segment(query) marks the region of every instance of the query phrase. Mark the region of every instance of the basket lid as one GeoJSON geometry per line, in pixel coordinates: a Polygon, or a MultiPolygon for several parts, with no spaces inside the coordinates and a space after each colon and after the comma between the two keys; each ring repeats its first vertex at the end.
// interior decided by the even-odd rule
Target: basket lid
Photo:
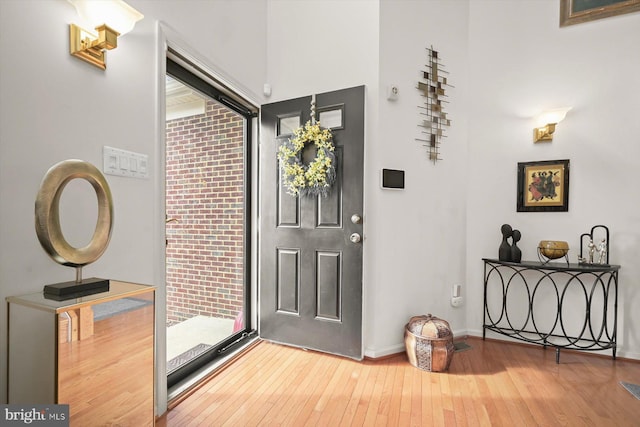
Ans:
{"type": "Polygon", "coordinates": [[[406,327],[411,332],[416,335],[434,339],[441,338],[446,338],[452,336],[452,333],[448,322],[435,316],[429,315],[423,315],[411,317],[406,327]]]}

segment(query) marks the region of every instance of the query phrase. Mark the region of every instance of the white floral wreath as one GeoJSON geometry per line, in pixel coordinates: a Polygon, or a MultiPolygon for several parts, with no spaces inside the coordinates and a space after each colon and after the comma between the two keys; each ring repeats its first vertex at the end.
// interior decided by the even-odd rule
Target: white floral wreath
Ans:
{"type": "Polygon", "coordinates": [[[336,177],[334,145],[332,141],[332,132],[328,129],[321,129],[320,123],[312,123],[308,121],[305,125],[294,130],[294,137],[284,142],[278,149],[278,156],[283,174],[283,183],[287,187],[287,191],[291,196],[320,195],[326,197],[329,193],[336,177]],[[300,153],[308,143],[313,143],[317,150],[315,158],[307,165],[303,164],[300,153]]]}

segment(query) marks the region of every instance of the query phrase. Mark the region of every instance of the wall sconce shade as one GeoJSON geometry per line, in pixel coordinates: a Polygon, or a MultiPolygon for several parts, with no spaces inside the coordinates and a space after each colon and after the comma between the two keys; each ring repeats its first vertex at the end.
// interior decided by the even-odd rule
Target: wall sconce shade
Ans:
{"type": "Polygon", "coordinates": [[[553,134],[555,131],[557,123],[561,122],[565,117],[567,113],[571,108],[563,108],[546,111],[539,115],[537,118],[538,127],[534,128],[534,142],[549,141],[553,140],[553,134]]]}
{"type": "Polygon", "coordinates": [[[121,0],[68,0],[74,6],[82,22],[91,28],[95,28],[97,35],[75,24],[70,24],[70,53],[75,56],[88,62],[102,69],[106,69],[105,56],[105,50],[117,48],[117,38],[133,29],[136,22],[143,18],[142,14],[121,0]]]}

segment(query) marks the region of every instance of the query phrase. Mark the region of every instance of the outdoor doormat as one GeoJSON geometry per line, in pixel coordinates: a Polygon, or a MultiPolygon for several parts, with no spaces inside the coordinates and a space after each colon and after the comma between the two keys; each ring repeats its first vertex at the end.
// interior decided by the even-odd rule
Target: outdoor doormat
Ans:
{"type": "Polygon", "coordinates": [[[194,359],[212,347],[212,346],[208,344],[200,343],[190,349],[171,359],[167,364],[167,373],[169,373],[183,365],[194,359]]]}
{"type": "Polygon", "coordinates": [[[124,312],[132,311],[152,303],[152,301],[135,298],[128,297],[93,305],[94,318],[94,321],[99,321],[124,312]]]}
{"type": "Polygon", "coordinates": [[[454,348],[455,352],[460,352],[468,350],[472,348],[471,346],[462,341],[457,341],[459,342],[454,342],[454,348]]]}
{"type": "Polygon", "coordinates": [[[621,380],[620,384],[635,397],[640,400],[640,385],[629,383],[622,381],[621,380]]]}

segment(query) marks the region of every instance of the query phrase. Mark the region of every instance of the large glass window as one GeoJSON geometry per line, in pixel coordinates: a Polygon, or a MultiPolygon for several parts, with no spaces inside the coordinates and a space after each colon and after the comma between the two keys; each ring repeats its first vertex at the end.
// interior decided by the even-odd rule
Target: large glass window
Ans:
{"type": "Polygon", "coordinates": [[[232,344],[248,335],[249,303],[249,275],[250,159],[251,112],[206,81],[169,59],[167,66],[166,89],[166,206],[167,371],[169,387],[223,353],[232,344]]]}

